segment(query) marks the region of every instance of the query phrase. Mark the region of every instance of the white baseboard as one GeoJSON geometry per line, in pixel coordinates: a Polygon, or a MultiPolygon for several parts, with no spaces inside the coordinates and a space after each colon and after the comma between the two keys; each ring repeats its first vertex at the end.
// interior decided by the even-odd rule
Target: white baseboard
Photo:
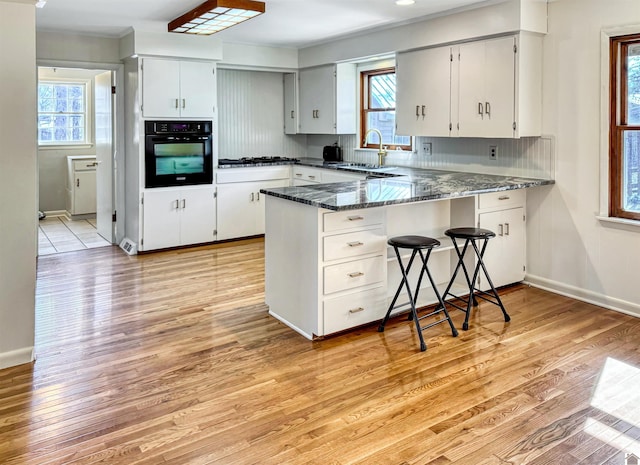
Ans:
{"type": "Polygon", "coordinates": [[[627,301],[577,287],[538,276],[527,274],[525,278],[524,282],[538,288],[589,303],[632,316],[640,317],[640,304],[627,301]]]}
{"type": "Polygon", "coordinates": [[[27,347],[20,349],[16,350],[2,353],[0,353],[0,369],[6,368],[14,366],[32,362],[34,359],[34,347],[27,347]]]}
{"type": "Polygon", "coordinates": [[[47,211],[43,212],[45,213],[47,217],[63,217],[67,216],[67,214],[66,210],[56,210],[54,211],[47,211]]]}

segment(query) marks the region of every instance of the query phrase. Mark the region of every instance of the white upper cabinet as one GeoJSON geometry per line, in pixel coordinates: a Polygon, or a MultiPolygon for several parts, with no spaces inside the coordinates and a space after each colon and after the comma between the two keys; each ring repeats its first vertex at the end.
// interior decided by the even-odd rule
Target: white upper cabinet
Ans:
{"type": "Polygon", "coordinates": [[[404,135],[500,138],[512,138],[541,135],[541,117],[542,97],[541,93],[542,39],[539,35],[521,32],[520,34],[465,43],[449,47],[441,47],[397,54],[397,103],[396,110],[397,132],[404,135]]]}
{"type": "Polygon", "coordinates": [[[530,136],[539,136],[541,132],[541,110],[542,102],[541,87],[542,45],[540,36],[522,33],[516,36],[502,37],[463,44],[459,45],[458,62],[454,61],[453,75],[457,77],[454,81],[454,86],[457,80],[457,107],[452,106],[453,135],[464,137],[483,137],[508,138],[530,136]]]}
{"type": "Polygon", "coordinates": [[[298,114],[297,83],[297,75],[293,73],[287,73],[283,75],[284,95],[284,134],[297,134],[298,130],[298,114]]]}
{"type": "Polygon", "coordinates": [[[213,118],[216,96],[215,63],[143,58],[142,63],[142,113],[145,118],[167,118],[171,117],[198,118],[213,118]]]}
{"type": "Polygon", "coordinates": [[[452,51],[450,47],[435,48],[397,54],[396,66],[397,85],[396,100],[396,132],[401,135],[450,136],[450,122],[451,68],[452,51]]]}
{"type": "Polygon", "coordinates": [[[506,37],[459,45],[459,94],[458,135],[465,137],[513,137],[515,117],[515,41],[515,37],[506,37]]]}
{"type": "Polygon", "coordinates": [[[304,69],[299,72],[299,132],[306,134],[356,134],[356,69],[354,64],[343,63],[341,64],[329,65],[312,68],[304,69]]]}

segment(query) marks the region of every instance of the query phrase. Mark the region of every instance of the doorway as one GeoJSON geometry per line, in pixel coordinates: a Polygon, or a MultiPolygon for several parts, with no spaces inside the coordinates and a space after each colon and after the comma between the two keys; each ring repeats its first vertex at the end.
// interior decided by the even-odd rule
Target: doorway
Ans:
{"type": "Polygon", "coordinates": [[[113,65],[104,68],[89,66],[82,68],[43,65],[38,67],[38,152],[39,222],[39,255],[111,245],[118,242],[119,230],[116,215],[118,203],[123,201],[117,194],[118,176],[117,159],[123,152],[119,149],[118,112],[121,107],[113,92],[121,66],[113,65]]]}

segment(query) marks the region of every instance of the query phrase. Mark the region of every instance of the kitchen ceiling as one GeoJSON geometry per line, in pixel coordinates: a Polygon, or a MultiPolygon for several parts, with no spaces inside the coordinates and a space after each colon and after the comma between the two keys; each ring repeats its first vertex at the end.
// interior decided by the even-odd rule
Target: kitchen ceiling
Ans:
{"type": "MultiPolygon", "coordinates": [[[[267,13],[214,35],[227,42],[301,48],[345,36],[415,21],[428,16],[481,4],[498,3],[506,0],[415,0],[415,5],[399,6],[392,0],[265,0],[267,13]]],[[[200,4],[205,0],[48,0],[44,8],[37,9],[36,20],[37,31],[57,31],[107,37],[122,37],[133,29],[151,32],[167,32],[167,23],[200,4]]]]}

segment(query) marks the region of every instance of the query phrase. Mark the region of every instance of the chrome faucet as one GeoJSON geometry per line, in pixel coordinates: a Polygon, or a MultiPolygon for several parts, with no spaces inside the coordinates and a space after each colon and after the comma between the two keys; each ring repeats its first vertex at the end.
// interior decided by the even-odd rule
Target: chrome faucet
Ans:
{"type": "Polygon", "coordinates": [[[379,137],[378,163],[379,167],[384,165],[384,157],[388,154],[384,147],[383,149],[382,140],[382,134],[378,129],[372,128],[367,130],[364,137],[363,145],[366,145],[367,138],[370,132],[375,132],[379,137]]]}

